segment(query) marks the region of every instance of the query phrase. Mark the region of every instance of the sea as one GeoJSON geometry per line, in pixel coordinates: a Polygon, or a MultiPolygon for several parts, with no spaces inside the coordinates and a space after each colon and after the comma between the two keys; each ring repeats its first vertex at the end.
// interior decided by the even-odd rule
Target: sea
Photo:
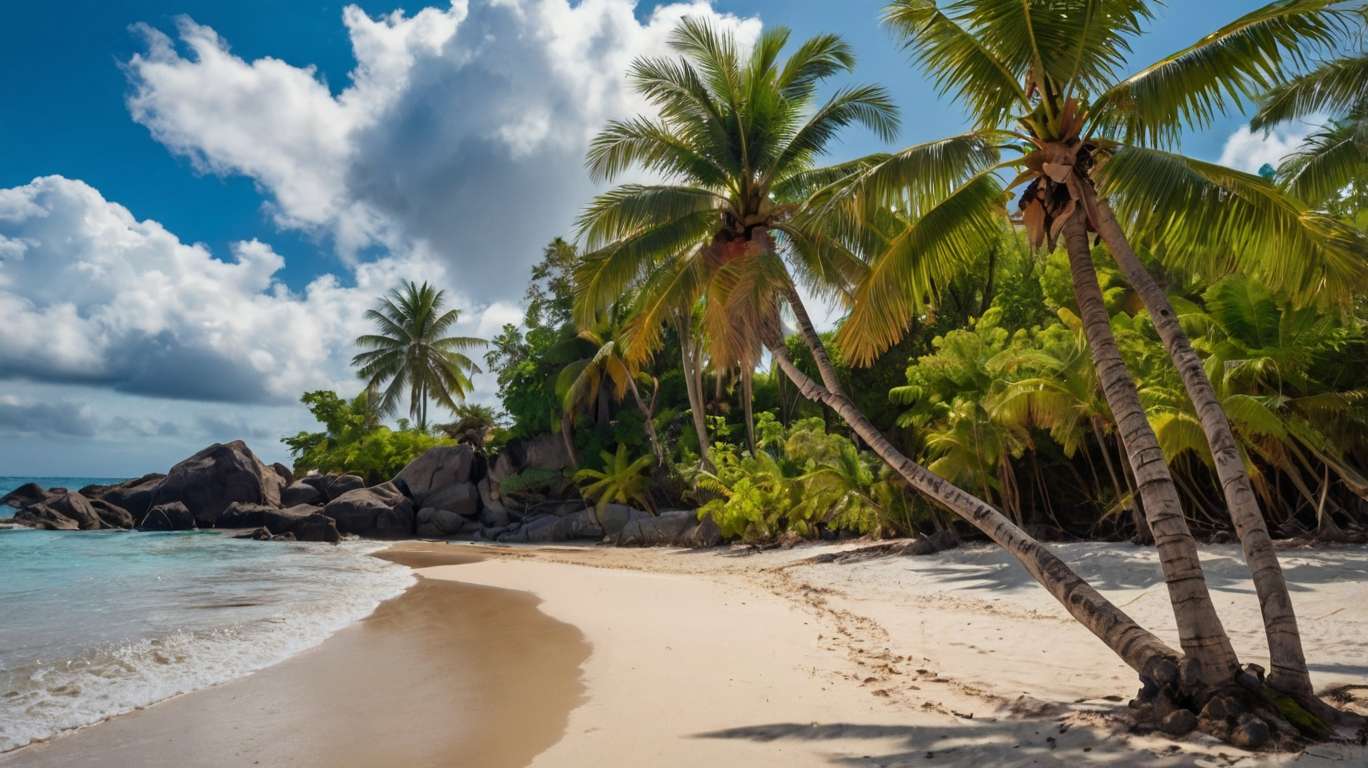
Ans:
{"type": "MultiPolygon", "coordinates": [[[[63,532],[0,528],[0,753],[175,696],[245,676],[322,642],[336,631],[369,615],[380,603],[403,592],[415,580],[409,569],[368,556],[383,545],[374,542],[312,543],[242,541],[212,532],[63,532]]],[[[0,477],[0,496],[27,482],[76,490],[87,484],[117,482],[107,478],[0,477]]],[[[13,511],[0,506],[0,519],[13,511]]]]}

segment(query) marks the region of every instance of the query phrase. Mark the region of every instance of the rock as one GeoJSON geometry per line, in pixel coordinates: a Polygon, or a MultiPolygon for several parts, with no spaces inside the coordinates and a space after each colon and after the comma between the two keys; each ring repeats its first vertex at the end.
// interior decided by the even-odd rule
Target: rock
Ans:
{"type": "Polygon", "coordinates": [[[323,492],[313,485],[302,480],[292,483],[281,491],[281,506],[289,507],[304,504],[313,504],[320,505],[326,503],[326,498],[323,492]]]}
{"type": "Polygon", "coordinates": [[[341,474],[343,475],[328,476],[328,480],[321,489],[329,502],[351,491],[366,488],[365,479],[360,476],[352,474],[341,474]]]}
{"type": "Polygon", "coordinates": [[[222,511],[235,501],[280,506],[280,490],[284,484],[275,472],[260,462],[242,441],[235,441],[224,444],[214,444],[176,465],[160,483],[151,499],[154,506],[181,501],[194,516],[198,527],[213,527],[222,511]]]}
{"type": "Polygon", "coordinates": [[[81,530],[98,530],[104,526],[97,512],[91,504],[90,500],[76,492],[65,492],[48,498],[44,504],[61,515],[76,522],[81,530]]]}
{"type": "Polygon", "coordinates": [[[673,545],[687,529],[697,522],[696,513],[688,510],[674,510],[663,512],[655,517],[633,520],[624,527],[617,539],[618,546],[666,546],[673,545]]]}
{"type": "Polygon", "coordinates": [[[481,529],[480,523],[451,510],[425,507],[416,514],[416,535],[425,538],[444,538],[463,535],[472,535],[481,529]]]}
{"type": "Polygon", "coordinates": [[[272,539],[272,534],[267,528],[258,528],[237,535],[232,538],[237,539],[241,539],[261,541],[268,541],[272,539]]]}
{"type": "Polygon", "coordinates": [[[502,504],[488,505],[482,504],[480,514],[480,520],[485,528],[506,528],[512,521],[511,517],[508,511],[502,504]]]}
{"type": "Polygon", "coordinates": [[[284,541],[288,542],[297,541],[294,532],[287,532],[282,534],[274,535],[271,538],[272,541],[284,541]]]}
{"type": "Polygon", "coordinates": [[[415,535],[416,525],[415,520],[416,516],[411,503],[405,499],[402,503],[388,509],[382,510],[377,514],[375,529],[372,535],[377,538],[394,539],[409,538],[415,535]]]}
{"type": "Polygon", "coordinates": [[[912,542],[903,550],[903,554],[914,556],[923,556],[958,547],[960,543],[958,536],[951,529],[943,529],[921,537],[912,542]]]}
{"type": "Polygon", "coordinates": [[[473,446],[463,444],[454,446],[439,446],[430,449],[407,464],[393,479],[394,484],[406,492],[418,506],[430,506],[446,508],[432,502],[431,497],[436,493],[456,484],[464,485],[473,482],[472,472],[475,462],[475,452],[473,446]]]}
{"type": "Polygon", "coordinates": [[[598,509],[589,510],[599,526],[603,531],[604,536],[611,539],[616,539],[627,525],[633,521],[653,518],[650,513],[621,504],[609,503],[598,509]]]}
{"type": "Polygon", "coordinates": [[[281,463],[277,462],[270,466],[282,480],[283,485],[287,486],[293,483],[293,474],[290,469],[281,463]]]}
{"type": "Polygon", "coordinates": [[[412,503],[389,482],[370,488],[362,488],[349,491],[329,502],[323,509],[323,514],[334,520],[339,532],[367,536],[380,536],[382,528],[385,536],[394,537],[414,534],[414,519],[412,503]]]}
{"type": "Polygon", "coordinates": [[[298,541],[305,542],[324,542],[336,544],[342,539],[333,519],[319,513],[310,515],[297,523],[291,532],[298,541]]]}
{"type": "Polygon", "coordinates": [[[718,546],[722,543],[722,536],[720,528],[711,517],[707,517],[697,524],[685,530],[676,541],[678,545],[693,548],[708,548],[718,546]]]}
{"type": "Polygon", "coordinates": [[[1238,722],[1230,733],[1229,742],[1235,746],[1249,750],[1256,750],[1268,743],[1272,735],[1269,725],[1262,719],[1249,713],[1240,715],[1238,722]]]}
{"type": "Polygon", "coordinates": [[[552,543],[579,540],[601,540],[604,536],[604,532],[595,519],[593,509],[584,509],[577,513],[561,516],[545,516],[527,524],[524,528],[527,543],[552,543]]]}
{"type": "Polygon", "coordinates": [[[153,473],[109,487],[98,496],[99,499],[126,510],[131,516],[135,525],[139,523],[151,507],[154,493],[166,475],[153,473]]]}
{"type": "Polygon", "coordinates": [[[191,530],[196,529],[196,520],[194,515],[184,503],[177,501],[157,505],[152,507],[139,525],[139,530],[146,531],[168,531],[191,530]]]}
{"type": "Polygon", "coordinates": [[[247,528],[264,527],[274,535],[291,531],[304,519],[320,511],[319,506],[301,505],[287,509],[279,509],[266,505],[235,502],[227,507],[219,517],[216,527],[223,528],[247,528]]]}
{"type": "Polygon", "coordinates": [[[22,485],[0,498],[0,505],[5,505],[17,509],[44,502],[50,495],[43,488],[35,483],[30,482],[22,485]]]}
{"type": "Polygon", "coordinates": [[[135,526],[135,522],[131,514],[126,510],[102,499],[92,499],[90,504],[97,514],[105,528],[129,530],[135,526]]]}
{"type": "Polygon", "coordinates": [[[13,519],[15,523],[38,529],[49,530],[79,530],[79,524],[74,520],[65,516],[43,503],[35,503],[23,508],[16,513],[13,519]]]}
{"type": "Polygon", "coordinates": [[[1172,736],[1182,736],[1188,734],[1197,727],[1197,716],[1188,709],[1178,708],[1170,712],[1161,720],[1159,727],[1163,732],[1172,736]]]}
{"type": "MultiPolygon", "coordinates": [[[[469,519],[474,519],[478,517],[480,509],[480,500],[478,491],[473,483],[464,482],[452,484],[428,494],[424,498],[420,506],[450,511],[469,519]]],[[[419,504],[415,496],[415,505],[419,504]]]]}

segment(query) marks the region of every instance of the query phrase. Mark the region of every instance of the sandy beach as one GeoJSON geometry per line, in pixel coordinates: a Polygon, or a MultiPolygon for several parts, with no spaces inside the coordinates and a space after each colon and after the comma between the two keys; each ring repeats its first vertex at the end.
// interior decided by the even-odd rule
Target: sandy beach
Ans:
{"type": "MultiPolygon", "coordinates": [[[[1368,762],[1364,747],[1322,743],[1299,755],[1249,754],[1196,733],[1181,741],[1129,733],[1120,713],[1137,686],[1135,676],[997,551],[973,546],[929,556],[830,561],[854,545],[824,545],[766,552],[485,547],[414,542],[397,545],[386,556],[419,569],[419,585],[312,651],[239,681],[185,696],[0,759],[9,766],[103,765],[556,766],[651,765],[840,766],[962,765],[1347,766],[1368,762]]],[[[1368,552],[1363,547],[1284,551],[1316,683],[1321,689],[1359,685],[1345,694],[1363,708],[1368,670],[1368,552]]],[[[1058,551],[1141,621],[1162,628],[1172,625],[1152,551],[1114,544],[1070,544],[1058,551]]],[[[1265,652],[1256,604],[1232,547],[1207,547],[1203,553],[1214,592],[1244,660],[1260,663],[1265,652]]]]}

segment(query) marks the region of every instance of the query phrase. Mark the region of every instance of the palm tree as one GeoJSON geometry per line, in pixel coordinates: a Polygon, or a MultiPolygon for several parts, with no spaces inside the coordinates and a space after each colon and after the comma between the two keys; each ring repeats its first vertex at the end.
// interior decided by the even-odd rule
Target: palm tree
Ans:
{"type": "Polygon", "coordinates": [[[356,344],[366,350],[353,357],[352,365],[357,366],[359,376],[367,381],[367,390],[380,393],[377,407],[382,413],[393,414],[407,388],[410,415],[417,420],[419,431],[426,431],[429,399],[453,410],[472,388],[470,375],[481,370],[464,352],[485,346],[486,341],[478,338],[445,335],[460,319],[460,309],[442,310],[445,293],[425,283],[420,286],[410,281],[402,288],[395,288],[365,315],[376,324],[378,333],[357,337],[356,344]]]}
{"type": "Polygon", "coordinates": [[[1077,303],[1106,398],[1118,423],[1175,604],[1189,607],[1179,622],[1184,649],[1201,663],[1209,681],[1228,675],[1236,659],[1209,599],[1175,485],[1109,326],[1089,246],[1089,232],[1096,232],[1148,310],[1198,415],[1260,598],[1272,657],[1271,686],[1309,699],[1311,689],[1291,601],[1230,424],[1165,294],[1135,254],[1122,227],[1141,233],[1157,258],[1201,275],[1239,268],[1306,300],[1333,291],[1346,299],[1368,279],[1368,268],[1354,255],[1356,234],[1259,178],[1170,151],[1186,127],[1207,125],[1217,112],[1239,105],[1239,96],[1269,88],[1309,49],[1336,40],[1350,22],[1334,0],[1299,0],[1269,3],[1126,78],[1117,75],[1151,10],[1143,0],[1061,0],[1049,3],[961,0],[943,10],[932,0],[898,0],[887,8],[886,21],[905,37],[918,62],[945,93],[956,95],[973,116],[973,132],[899,151],[847,184],[830,205],[841,207],[848,228],[874,220],[891,204],[913,213],[910,225],[894,234],[858,290],[840,339],[852,360],[866,360],[895,341],[918,310],[970,255],[986,246],[990,223],[1002,215],[1002,172],[1020,173],[1007,187],[1029,182],[1018,206],[1033,245],[1053,248],[1062,234],[1070,263],[1077,303]]]}
{"type": "Polygon", "coordinates": [[[1315,206],[1324,206],[1348,188],[1357,196],[1361,204],[1368,192],[1368,54],[1361,50],[1364,38],[1359,36],[1359,50],[1324,62],[1314,69],[1275,87],[1266,94],[1259,110],[1251,121],[1251,130],[1267,129],[1279,123],[1322,115],[1331,116],[1329,122],[1309,135],[1293,154],[1283,160],[1278,170],[1278,179],[1290,193],[1315,206]]]}
{"type": "Polygon", "coordinates": [[[635,166],[668,178],[666,184],[625,184],[598,196],[580,219],[580,232],[590,250],[575,273],[580,291],[575,311],[581,327],[590,327],[630,287],[636,287],[625,355],[645,358],[658,343],[662,325],[706,297],[704,319],[715,365],[755,359],[762,344],[805,397],[831,407],[904,481],[957,513],[1011,553],[1076,618],[1140,673],[1157,678],[1169,678],[1177,655],[1158,638],[1134,622],[1052,554],[994,508],[908,459],[844,396],[829,359],[799,297],[794,276],[822,296],[840,292],[863,275],[867,266],[848,248],[804,215],[812,192],[866,167],[864,160],[822,169],[814,163],[841,128],[861,123],[888,139],[897,127],[896,113],[883,89],[869,86],[842,89],[814,108],[818,82],[853,67],[853,54],[839,38],[827,34],[807,40],[783,63],[779,59],[790,33],[782,28],[766,29],[744,62],[733,38],[696,19],[685,19],[672,35],[669,44],[682,58],[642,58],[633,63],[630,76],[637,89],[659,109],[660,118],[612,122],[592,143],[587,163],[596,176],[607,180],[635,166]],[[792,363],[782,337],[779,314],[781,300],[791,308],[824,382],[818,385],[792,363]]]}
{"type": "Polygon", "coordinates": [[[645,429],[657,464],[663,466],[666,459],[654,425],[653,403],[649,405],[642,396],[636,379],[643,376],[639,363],[622,355],[622,345],[612,327],[604,331],[582,330],[578,338],[592,346],[592,355],[568,365],[559,376],[559,390],[563,391],[563,412],[571,414],[583,407],[591,407],[603,401],[603,396],[607,394],[620,403],[629,391],[643,417],[645,429]]]}

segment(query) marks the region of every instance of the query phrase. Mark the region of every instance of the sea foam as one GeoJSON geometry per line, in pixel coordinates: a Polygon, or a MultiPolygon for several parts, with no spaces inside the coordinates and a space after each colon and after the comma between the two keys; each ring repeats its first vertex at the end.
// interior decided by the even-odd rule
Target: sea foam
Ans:
{"type": "Polygon", "coordinates": [[[317,644],[336,631],[369,615],[380,602],[399,595],[415,580],[409,569],[367,556],[384,545],[368,542],[345,542],[341,545],[241,541],[213,533],[113,533],[0,530],[0,751],[8,750],[181,694],[228,681],[272,665],[317,644]]]}

